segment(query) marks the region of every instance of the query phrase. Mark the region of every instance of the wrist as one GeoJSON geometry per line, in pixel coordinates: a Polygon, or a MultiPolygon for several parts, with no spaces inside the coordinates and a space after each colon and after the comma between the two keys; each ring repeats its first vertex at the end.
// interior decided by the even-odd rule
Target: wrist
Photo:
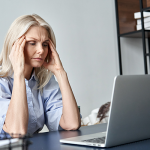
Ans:
{"type": "Polygon", "coordinates": [[[14,73],[14,78],[19,78],[17,79],[24,78],[24,74],[22,73],[14,73]]]}
{"type": "Polygon", "coordinates": [[[67,77],[67,74],[65,70],[59,70],[53,74],[56,76],[58,82],[59,82],[63,79],[67,77]]]}

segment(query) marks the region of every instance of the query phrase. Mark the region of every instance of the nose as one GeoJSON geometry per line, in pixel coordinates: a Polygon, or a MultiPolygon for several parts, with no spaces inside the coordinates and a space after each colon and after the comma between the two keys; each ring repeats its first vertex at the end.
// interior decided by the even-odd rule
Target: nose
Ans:
{"type": "Polygon", "coordinates": [[[37,53],[40,54],[42,54],[44,51],[42,44],[39,44],[37,49],[37,53]]]}

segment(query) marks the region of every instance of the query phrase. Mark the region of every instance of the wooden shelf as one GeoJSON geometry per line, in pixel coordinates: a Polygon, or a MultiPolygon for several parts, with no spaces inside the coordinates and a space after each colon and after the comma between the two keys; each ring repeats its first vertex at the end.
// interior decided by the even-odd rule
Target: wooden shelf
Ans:
{"type": "MultiPolygon", "coordinates": [[[[124,37],[135,38],[142,38],[142,30],[137,30],[139,31],[127,32],[129,33],[120,34],[120,37],[124,37]]],[[[145,36],[146,38],[150,37],[150,30],[145,30],[145,36]]]]}
{"type": "MultiPolygon", "coordinates": [[[[136,31],[136,25],[137,23],[135,18],[134,20],[134,13],[136,12],[140,12],[140,4],[139,0],[118,0],[118,12],[119,26],[119,30],[120,34],[122,34],[136,31]]],[[[150,7],[146,8],[146,7],[150,5],[147,5],[147,0],[143,0],[143,11],[147,11],[150,10],[150,7]]]]}
{"type": "Polygon", "coordinates": [[[140,11],[140,7],[139,0],[118,0],[118,10],[119,24],[119,28],[120,34],[128,33],[131,32],[136,31],[136,20],[134,18],[134,14],[135,12],[139,12],[140,11]]]}
{"type": "Polygon", "coordinates": [[[150,7],[146,7],[148,8],[143,8],[143,11],[150,11],[150,7]]]}

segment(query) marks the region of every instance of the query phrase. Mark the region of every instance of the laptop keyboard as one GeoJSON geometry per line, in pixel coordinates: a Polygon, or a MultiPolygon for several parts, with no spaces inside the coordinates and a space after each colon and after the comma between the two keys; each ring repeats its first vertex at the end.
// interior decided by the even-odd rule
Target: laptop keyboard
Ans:
{"type": "Polygon", "coordinates": [[[105,143],[105,137],[100,137],[102,138],[96,138],[85,140],[83,140],[83,142],[87,142],[96,143],[105,143]]]}

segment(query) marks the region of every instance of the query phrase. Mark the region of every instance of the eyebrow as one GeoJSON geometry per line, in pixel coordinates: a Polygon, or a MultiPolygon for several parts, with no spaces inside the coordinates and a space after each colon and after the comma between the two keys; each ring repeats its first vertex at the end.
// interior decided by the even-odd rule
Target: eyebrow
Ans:
{"type": "MultiPolygon", "coordinates": [[[[28,37],[28,38],[33,39],[38,41],[38,39],[32,37],[28,37]]],[[[49,39],[48,39],[43,42],[45,42],[49,41],[49,39]]]]}

